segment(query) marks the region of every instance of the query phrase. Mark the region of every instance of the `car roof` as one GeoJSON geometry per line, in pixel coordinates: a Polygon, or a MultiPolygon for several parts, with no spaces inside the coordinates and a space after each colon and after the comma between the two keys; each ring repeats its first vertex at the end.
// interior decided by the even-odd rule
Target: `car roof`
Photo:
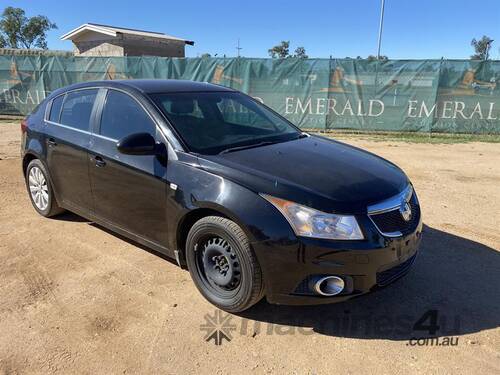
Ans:
{"type": "Polygon", "coordinates": [[[138,79],[134,80],[124,80],[116,81],[133,87],[134,87],[146,93],[163,93],[186,92],[196,92],[219,91],[236,91],[230,88],[205,82],[201,82],[186,80],[160,79],[138,79]]]}
{"type": "Polygon", "coordinates": [[[131,79],[129,80],[109,80],[85,82],[71,85],[58,90],[57,93],[67,92],[66,91],[89,87],[112,87],[125,89],[130,88],[138,90],[145,94],[160,93],[200,92],[210,92],[223,91],[232,92],[237,91],[230,88],[205,82],[198,82],[186,80],[158,79],[131,79]]]}

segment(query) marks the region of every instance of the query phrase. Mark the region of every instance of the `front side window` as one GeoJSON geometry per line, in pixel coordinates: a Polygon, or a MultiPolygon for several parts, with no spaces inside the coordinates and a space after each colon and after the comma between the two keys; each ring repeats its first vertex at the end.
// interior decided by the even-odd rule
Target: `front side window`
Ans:
{"type": "Polygon", "coordinates": [[[59,121],[60,114],[63,101],[65,95],[61,95],[54,99],[52,102],[50,110],[49,121],[55,122],[58,123],[59,121]]]}
{"type": "Polygon", "coordinates": [[[155,136],[155,124],[142,107],[132,98],[127,94],[114,90],[109,90],[107,94],[106,100],[101,119],[100,130],[100,134],[111,139],[118,140],[128,135],[136,133],[148,133],[155,136]]]}
{"type": "Polygon", "coordinates": [[[94,102],[97,94],[97,89],[86,89],[67,93],[62,106],[62,110],[59,122],[64,125],[72,127],[81,130],[88,131],[90,127],[90,119],[94,102]]]}
{"type": "Polygon", "coordinates": [[[190,150],[204,154],[213,154],[236,147],[244,147],[266,142],[270,143],[287,141],[299,137],[301,132],[286,120],[273,112],[266,107],[243,94],[235,92],[192,92],[189,93],[152,94],[151,97],[171,122],[190,150]]]}

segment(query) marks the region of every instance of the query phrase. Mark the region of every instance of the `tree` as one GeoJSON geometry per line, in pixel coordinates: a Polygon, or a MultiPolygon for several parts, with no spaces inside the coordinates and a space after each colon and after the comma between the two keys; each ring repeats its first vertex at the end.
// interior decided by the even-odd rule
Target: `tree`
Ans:
{"type": "Polygon", "coordinates": [[[293,56],[300,58],[308,58],[308,56],[304,47],[297,47],[294,53],[296,54],[293,56]]]}
{"type": "Polygon", "coordinates": [[[56,24],[51,22],[47,17],[41,15],[30,17],[26,17],[24,10],[20,8],[6,7],[3,12],[0,21],[0,46],[3,42],[4,47],[15,48],[30,48],[34,47],[47,49],[46,35],[49,30],[57,28],[56,24]]]}
{"type": "Polygon", "coordinates": [[[488,60],[489,56],[489,52],[491,48],[492,44],[494,40],[484,35],[481,39],[477,40],[474,38],[471,42],[471,47],[472,45],[475,51],[475,54],[471,56],[471,59],[488,60]]]}
{"type": "MultiPolygon", "coordinates": [[[[388,57],[384,55],[380,55],[378,59],[379,60],[383,62],[388,61],[388,57]]],[[[375,61],[377,60],[377,56],[371,55],[370,54],[367,58],[368,61],[375,61]]]]}
{"type": "Polygon", "coordinates": [[[269,55],[273,58],[285,58],[290,56],[289,53],[289,48],[290,42],[288,41],[281,41],[281,43],[280,44],[275,46],[268,50],[269,55]]]}
{"type": "Polygon", "coordinates": [[[201,58],[210,58],[211,56],[211,54],[209,53],[203,53],[201,56],[201,58]]]}

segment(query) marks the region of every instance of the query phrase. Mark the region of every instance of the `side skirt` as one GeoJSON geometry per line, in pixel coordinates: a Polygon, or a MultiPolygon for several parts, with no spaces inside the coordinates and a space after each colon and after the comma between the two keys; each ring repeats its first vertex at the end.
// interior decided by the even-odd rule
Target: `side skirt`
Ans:
{"type": "Polygon", "coordinates": [[[85,218],[86,219],[104,227],[109,230],[125,237],[149,248],[153,250],[161,253],[174,260],[177,260],[175,251],[169,249],[157,243],[135,234],[114,224],[99,217],[92,213],[87,210],[82,209],[73,205],[64,204],[63,207],[69,211],[74,213],[85,218]]]}

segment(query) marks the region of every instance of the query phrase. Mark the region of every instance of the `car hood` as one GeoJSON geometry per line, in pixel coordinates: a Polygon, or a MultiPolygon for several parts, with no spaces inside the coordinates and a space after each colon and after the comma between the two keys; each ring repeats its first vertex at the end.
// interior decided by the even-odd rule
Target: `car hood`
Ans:
{"type": "Polygon", "coordinates": [[[235,182],[259,193],[263,193],[286,199],[327,212],[359,214],[366,213],[367,206],[384,200],[401,192],[409,183],[405,174],[394,164],[373,154],[333,140],[316,136],[310,136],[296,140],[236,151],[224,154],[199,156],[199,162],[201,167],[208,171],[235,182]]]}

